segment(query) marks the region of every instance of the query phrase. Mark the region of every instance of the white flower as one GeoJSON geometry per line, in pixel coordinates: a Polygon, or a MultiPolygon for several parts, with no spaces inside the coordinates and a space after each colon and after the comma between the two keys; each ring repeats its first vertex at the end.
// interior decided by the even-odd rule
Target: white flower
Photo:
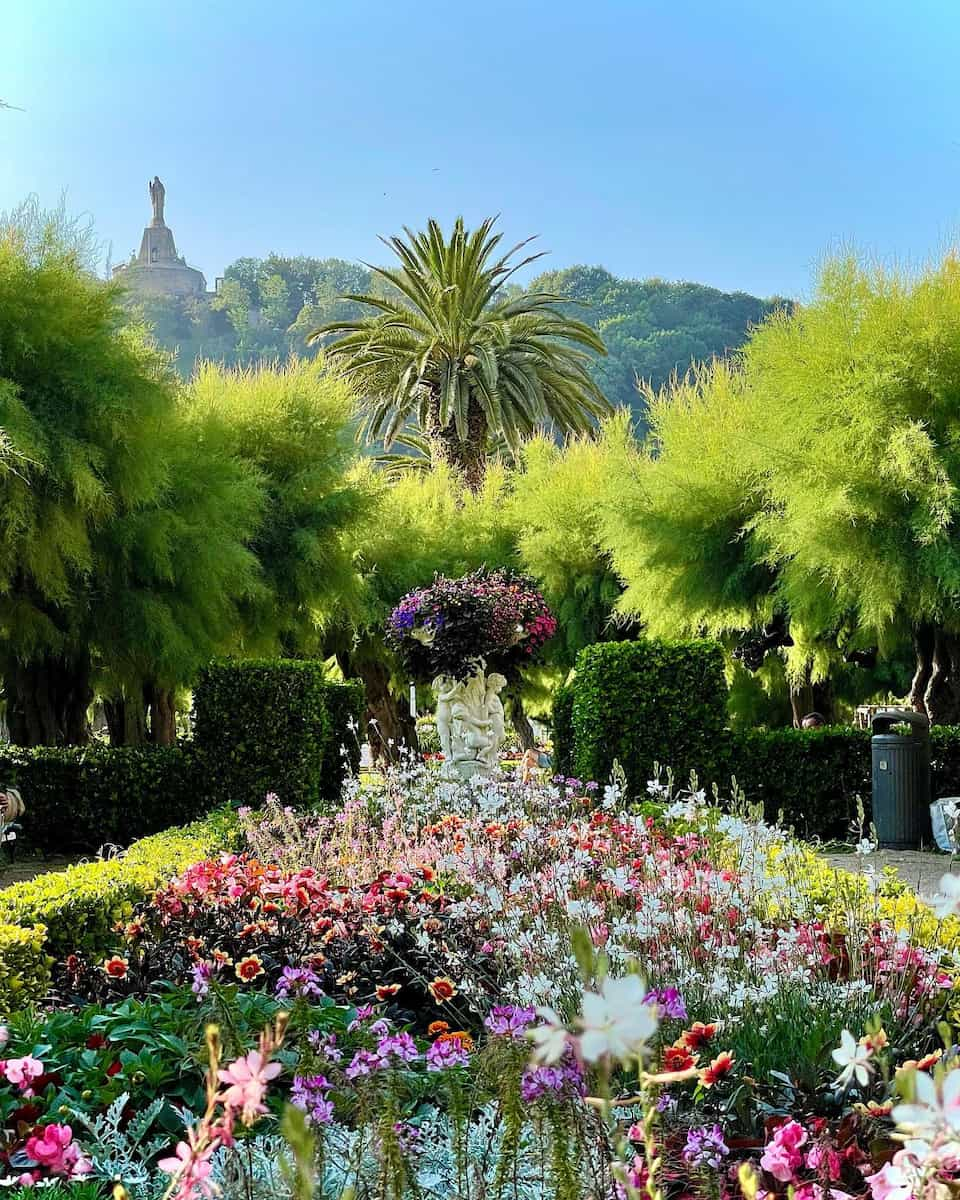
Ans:
{"type": "Polygon", "coordinates": [[[960,1132],[960,1070],[954,1069],[947,1074],[939,1086],[929,1073],[917,1071],[913,1073],[914,1102],[897,1105],[892,1111],[891,1116],[899,1130],[923,1138],[933,1138],[938,1131],[945,1129],[952,1132],[960,1132]]]}
{"type": "Polygon", "coordinates": [[[858,1042],[848,1030],[844,1030],[841,1035],[841,1045],[831,1053],[834,1061],[843,1068],[840,1074],[834,1082],[834,1086],[846,1088],[854,1077],[861,1087],[866,1085],[874,1069],[870,1061],[872,1052],[865,1046],[858,1042]]]}
{"type": "Polygon", "coordinates": [[[653,1007],[643,1003],[648,988],[638,975],[631,974],[618,979],[608,978],[602,983],[600,993],[584,992],[581,1023],[584,1031],[580,1040],[581,1053],[586,1061],[594,1062],[608,1055],[617,1061],[628,1062],[642,1056],[646,1050],[646,1043],[657,1029],[657,1019],[653,1007]]]}
{"type": "Polygon", "coordinates": [[[533,1058],[535,1062],[549,1065],[558,1062],[563,1056],[567,1048],[569,1034],[556,1011],[547,1007],[539,1007],[536,1012],[546,1023],[529,1031],[529,1036],[534,1044],[533,1058]]]}
{"type": "Polygon", "coordinates": [[[859,856],[864,856],[873,853],[877,848],[876,843],[865,837],[859,841],[855,847],[855,853],[859,856]]]}
{"type": "Polygon", "coordinates": [[[952,874],[944,874],[940,881],[938,895],[931,900],[930,905],[939,917],[960,915],[960,875],[952,874]]]}

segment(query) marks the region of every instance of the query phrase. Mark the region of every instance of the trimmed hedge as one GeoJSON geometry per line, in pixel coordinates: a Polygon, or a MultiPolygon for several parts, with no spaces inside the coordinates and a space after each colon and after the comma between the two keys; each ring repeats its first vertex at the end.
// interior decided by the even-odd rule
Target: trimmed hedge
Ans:
{"type": "Polygon", "coordinates": [[[212,662],[203,672],[194,693],[194,747],[205,784],[219,803],[259,807],[268,793],[276,793],[286,805],[313,805],[320,801],[324,757],[331,744],[331,725],[326,698],[328,684],[323,663],[309,660],[232,660],[212,662]]]}
{"type": "Polygon", "coordinates": [[[48,852],[90,851],[108,843],[125,846],[140,837],[198,817],[211,807],[198,782],[192,750],[188,748],[148,747],[141,748],[109,747],[98,744],[84,747],[0,747],[0,786],[18,787],[26,802],[22,839],[30,846],[48,852]]]}
{"type": "Polygon", "coordinates": [[[578,657],[573,707],[574,773],[580,780],[606,780],[616,759],[637,791],[644,786],[655,761],[672,767],[682,779],[691,769],[701,769],[720,760],[725,737],[727,691],[722,650],[713,642],[671,643],[644,640],[631,642],[603,643],[584,648],[578,657]]]}
{"type": "MultiPolygon", "coordinates": [[[[134,906],[167,879],[197,861],[237,847],[240,827],[232,810],[220,810],[186,827],[170,829],[135,842],[123,856],[78,865],[59,872],[51,872],[0,891],[0,964],[4,962],[3,927],[8,924],[24,928],[45,927],[45,950],[58,958],[78,948],[92,957],[105,952],[115,944],[114,925],[129,918],[134,906]]],[[[0,992],[4,968],[0,965],[0,992]]]]}
{"type": "MultiPolygon", "coordinates": [[[[783,729],[736,732],[722,728],[726,718],[726,690],[718,680],[723,667],[718,648],[707,642],[673,646],[647,642],[599,644],[580,652],[574,683],[556,691],[554,707],[554,743],[558,773],[604,782],[616,757],[624,768],[633,796],[642,796],[655,762],[671,767],[681,786],[694,769],[706,788],[715,782],[727,794],[733,777],[750,802],[762,802],[767,820],[781,819],[800,834],[830,839],[846,837],[857,817],[858,797],[863,803],[866,823],[871,819],[871,733],[845,726],[805,730],[783,729]]],[[[960,795],[960,726],[938,726],[931,729],[932,796],[960,795]]]]}
{"type": "Polygon", "coordinates": [[[352,680],[340,684],[326,683],[325,698],[328,720],[321,770],[320,793],[322,801],[334,803],[339,800],[346,776],[359,772],[362,735],[365,726],[366,706],[364,687],[359,681],[352,680]]]}
{"type": "Polygon", "coordinates": [[[576,688],[571,684],[565,684],[557,688],[553,696],[552,717],[553,765],[554,774],[570,777],[574,769],[573,707],[576,688]]]}

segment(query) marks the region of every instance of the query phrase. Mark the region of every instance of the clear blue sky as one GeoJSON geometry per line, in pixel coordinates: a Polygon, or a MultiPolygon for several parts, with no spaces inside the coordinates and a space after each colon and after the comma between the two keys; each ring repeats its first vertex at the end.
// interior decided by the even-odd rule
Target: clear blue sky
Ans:
{"type": "Polygon", "coordinates": [[[167,186],[167,217],[187,258],[212,280],[233,258],[274,251],[383,261],[375,235],[462,212],[470,221],[498,211],[510,237],[538,233],[550,265],[601,264],[620,274],[699,280],[730,289],[801,295],[822,252],[849,241],[880,257],[920,260],[952,240],[960,222],[960,6],[952,0],[577,0],[337,0],[3,0],[0,30],[0,98],[27,111],[0,111],[0,210],[35,192],[51,206],[65,188],[70,210],[90,212],[118,262],[136,247],[149,211],[146,183],[157,172],[167,186]]]}

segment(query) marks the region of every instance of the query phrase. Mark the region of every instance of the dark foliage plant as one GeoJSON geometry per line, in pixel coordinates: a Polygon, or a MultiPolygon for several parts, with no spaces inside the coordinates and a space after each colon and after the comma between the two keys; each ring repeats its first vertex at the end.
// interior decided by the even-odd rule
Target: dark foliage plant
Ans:
{"type": "Polygon", "coordinates": [[[481,568],[456,580],[437,575],[432,585],[409,592],[391,612],[387,625],[387,639],[408,675],[415,680],[428,683],[438,676],[465,679],[482,666],[514,677],[556,631],[556,621],[531,578],[513,570],[481,568]]]}

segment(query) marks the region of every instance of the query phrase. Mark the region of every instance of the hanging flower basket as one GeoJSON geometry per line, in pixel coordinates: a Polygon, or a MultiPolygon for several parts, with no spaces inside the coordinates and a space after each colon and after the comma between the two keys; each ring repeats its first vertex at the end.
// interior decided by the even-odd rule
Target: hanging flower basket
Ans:
{"type": "Polygon", "coordinates": [[[462,681],[484,669],[514,676],[556,632],[557,623],[532,578],[507,569],[491,571],[483,568],[457,579],[436,576],[432,585],[408,593],[391,613],[387,625],[387,638],[411,679],[428,683],[438,677],[462,681]]]}

